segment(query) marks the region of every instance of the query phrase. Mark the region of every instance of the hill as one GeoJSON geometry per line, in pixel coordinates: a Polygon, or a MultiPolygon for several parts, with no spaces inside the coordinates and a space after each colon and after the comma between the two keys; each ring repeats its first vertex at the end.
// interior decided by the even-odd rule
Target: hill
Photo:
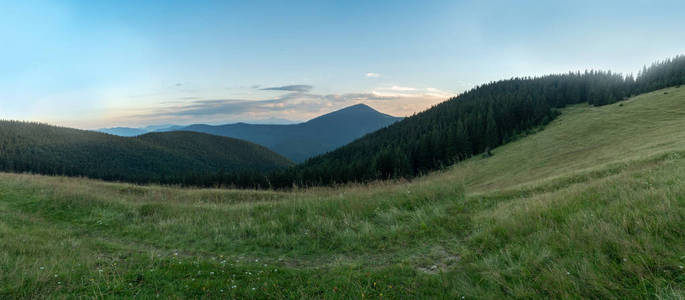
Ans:
{"type": "Polygon", "coordinates": [[[303,123],[284,125],[260,125],[241,123],[213,126],[201,124],[192,125],[182,128],[182,130],[200,132],[246,140],[262,145],[296,162],[302,162],[311,157],[333,150],[369,133],[392,124],[402,119],[381,113],[364,104],[358,104],[316,118],[303,123]]]}
{"type": "Polygon", "coordinates": [[[6,174],[0,174],[0,298],[114,297],[308,299],[391,298],[488,299],[523,298],[682,299],[685,295],[685,183],[685,86],[643,94],[618,103],[596,107],[583,102],[561,109],[561,115],[539,131],[492,150],[493,157],[474,156],[450,168],[412,180],[282,192],[239,190],[191,189],[109,183],[85,179],[6,174]]]}
{"type": "Polygon", "coordinates": [[[674,58],[655,63],[639,72],[637,77],[623,75],[606,71],[573,72],[535,77],[516,78],[484,84],[420,113],[360,138],[349,144],[328,153],[313,158],[289,170],[277,172],[270,177],[271,185],[289,187],[294,183],[299,186],[332,185],[349,182],[366,182],[380,179],[397,178],[412,178],[482,153],[489,155],[489,150],[517,139],[542,128],[559,115],[559,108],[581,103],[602,106],[622,101],[633,95],[652,91],[657,89],[685,84],[685,56],[678,56],[674,58]]]}
{"type": "Polygon", "coordinates": [[[180,131],[184,126],[168,124],[164,124],[162,125],[152,125],[144,127],[139,128],[127,127],[120,127],[102,128],[94,131],[125,137],[131,137],[141,135],[148,133],[157,132],[180,131]]]}
{"type": "Polygon", "coordinates": [[[30,123],[3,121],[0,124],[0,170],[6,171],[64,175],[136,182],[161,182],[174,183],[193,182],[196,178],[222,173],[264,172],[291,165],[288,160],[261,146],[240,140],[191,132],[152,133],[130,138],[120,137],[101,133],[30,123]]]}
{"type": "Polygon", "coordinates": [[[109,134],[114,135],[126,137],[131,137],[141,135],[147,133],[148,131],[139,128],[121,127],[114,127],[110,128],[105,128],[99,129],[96,131],[109,134]]]}

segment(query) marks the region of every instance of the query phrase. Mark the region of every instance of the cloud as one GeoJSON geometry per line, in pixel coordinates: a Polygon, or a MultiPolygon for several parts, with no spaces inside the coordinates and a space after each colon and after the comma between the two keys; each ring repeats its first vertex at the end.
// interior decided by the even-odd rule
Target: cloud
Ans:
{"type": "Polygon", "coordinates": [[[259,100],[255,100],[235,98],[197,99],[188,98],[184,101],[172,102],[163,102],[158,106],[141,109],[134,113],[130,111],[121,111],[118,115],[117,122],[126,120],[130,123],[147,124],[165,123],[184,124],[198,123],[219,124],[276,118],[295,120],[308,120],[326,113],[352,105],[362,103],[368,104],[383,113],[398,116],[407,116],[424,110],[451,97],[453,94],[433,88],[412,88],[401,87],[394,89],[390,88],[380,89],[376,91],[357,93],[329,94],[318,94],[296,91],[270,98],[259,100]]]}
{"type": "Polygon", "coordinates": [[[395,86],[391,86],[393,87],[389,88],[390,90],[395,91],[415,91],[418,89],[410,87],[395,86]]]}
{"type": "Polygon", "coordinates": [[[381,77],[381,74],[369,72],[364,75],[368,78],[377,78],[381,77]]]}
{"type": "Polygon", "coordinates": [[[272,87],[262,88],[259,90],[272,91],[287,91],[303,93],[309,92],[313,87],[314,86],[308,85],[288,85],[286,86],[272,87]]]}

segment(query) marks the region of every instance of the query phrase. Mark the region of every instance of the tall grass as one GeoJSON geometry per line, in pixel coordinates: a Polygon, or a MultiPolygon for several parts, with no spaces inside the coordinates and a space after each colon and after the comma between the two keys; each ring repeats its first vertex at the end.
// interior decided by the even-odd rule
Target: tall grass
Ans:
{"type": "Polygon", "coordinates": [[[155,298],[297,298],[333,299],[392,298],[647,298],[678,299],[685,298],[685,142],[685,90],[671,89],[667,95],[660,92],[639,96],[619,106],[596,107],[574,106],[541,132],[496,149],[493,157],[473,160],[410,182],[377,182],[372,184],[285,192],[178,188],[121,184],[74,178],[0,174],[0,298],[155,298]]]}

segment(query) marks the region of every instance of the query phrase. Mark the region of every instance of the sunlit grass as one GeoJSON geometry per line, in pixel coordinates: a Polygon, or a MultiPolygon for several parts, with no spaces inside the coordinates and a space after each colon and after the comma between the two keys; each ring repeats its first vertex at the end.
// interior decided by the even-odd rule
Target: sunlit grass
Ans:
{"type": "Polygon", "coordinates": [[[603,107],[576,106],[565,110],[563,115],[540,132],[494,150],[493,158],[478,158],[410,182],[388,182],[286,192],[197,189],[121,184],[74,178],[0,174],[0,298],[136,297],[145,298],[313,298],[317,299],[406,298],[647,298],[680,299],[685,295],[685,89],[670,89],[668,94],[659,91],[619,104],[603,107]]]}

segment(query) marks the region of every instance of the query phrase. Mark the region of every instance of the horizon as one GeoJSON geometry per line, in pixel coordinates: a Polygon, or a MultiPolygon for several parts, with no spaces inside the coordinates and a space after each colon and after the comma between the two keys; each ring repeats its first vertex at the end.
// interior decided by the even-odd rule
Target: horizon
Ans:
{"type": "Polygon", "coordinates": [[[534,1],[507,3],[465,1],[395,2],[391,4],[380,2],[330,3],[306,2],[214,3],[210,5],[176,2],[139,4],[131,1],[104,3],[34,1],[0,4],[0,11],[10,12],[0,22],[7,46],[0,50],[0,94],[1,118],[39,122],[85,129],[120,127],[136,128],[160,124],[222,124],[277,119],[302,122],[361,102],[385,114],[403,117],[422,111],[478,85],[504,79],[593,69],[633,75],[645,64],[682,54],[685,42],[674,37],[685,24],[676,1],[591,2],[557,3],[534,1]]]}
{"type": "Polygon", "coordinates": [[[117,126],[92,129],[85,129],[88,130],[93,130],[98,131],[108,129],[137,129],[146,130],[149,128],[154,128],[158,127],[162,129],[175,126],[180,126],[182,127],[196,125],[208,125],[215,126],[237,124],[244,123],[242,124],[259,125],[293,125],[305,123],[324,116],[353,107],[362,105],[371,109],[378,113],[397,118],[405,118],[386,114],[364,103],[357,103],[315,116],[309,119],[296,121],[297,120],[291,120],[276,118],[256,120],[238,121],[228,123],[218,122],[193,123],[179,124],[153,124],[146,126],[140,127],[117,126]]]}

